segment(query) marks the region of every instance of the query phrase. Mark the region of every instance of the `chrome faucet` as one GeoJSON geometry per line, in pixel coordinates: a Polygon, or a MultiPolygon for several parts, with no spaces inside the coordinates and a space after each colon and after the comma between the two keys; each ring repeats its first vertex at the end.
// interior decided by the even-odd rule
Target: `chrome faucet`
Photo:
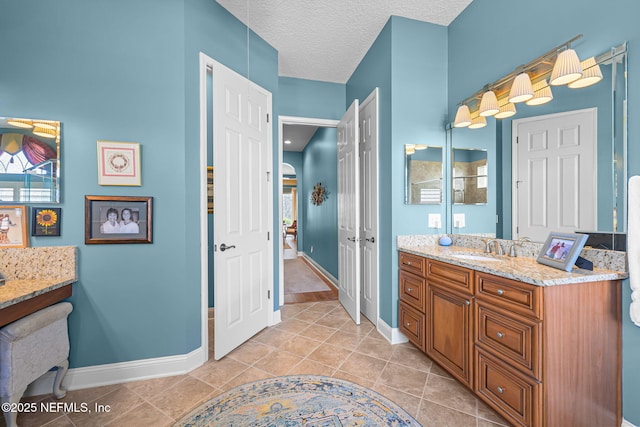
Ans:
{"type": "Polygon", "coordinates": [[[498,239],[490,239],[486,241],[485,253],[491,253],[491,244],[494,243],[495,245],[495,253],[499,255],[503,255],[504,253],[502,247],[499,242],[498,239]]]}
{"type": "Polygon", "coordinates": [[[527,242],[532,242],[531,238],[527,237],[522,237],[518,239],[518,241],[512,243],[510,248],[509,251],[509,256],[512,257],[517,257],[516,246],[522,243],[527,242]]]}

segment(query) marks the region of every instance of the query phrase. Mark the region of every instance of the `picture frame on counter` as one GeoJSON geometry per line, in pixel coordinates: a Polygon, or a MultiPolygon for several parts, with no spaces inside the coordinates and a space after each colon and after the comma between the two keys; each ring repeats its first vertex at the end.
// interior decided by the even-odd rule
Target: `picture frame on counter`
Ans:
{"type": "Polygon", "coordinates": [[[98,181],[99,185],[126,186],[141,186],[141,175],[140,144],[133,142],[118,142],[97,140],[97,147],[98,169],[98,181]]]}
{"type": "Polygon", "coordinates": [[[545,265],[569,272],[573,269],[576,261],[589,236],[585,234],[551,232],[542,247],[537,259],[537,262],[545,265]]]}
{"type": "Polygon", "coordinates": [[[27,218],[27,211],[25,206],[0,206],[0,248],[23,248],[28,247],[27,218]]]}
{"type": "Polygon", "coordinates": [[[121,244],[152,243],[152,217],[153,211],[152,206],[153,198],[145,196],[141,197],[129,196],[107,196],[85,195],[85,244],[121,244]]]}
{"type": "Polygon", "coordinates": [[[53,208],[45,207],[47,208],[32,207],[31,224],[32,224],[31,231],[31,235],[41,237],[51,237],[60,236],[61,232],[60,223],[61,225],[61,208],[53,208]]]}

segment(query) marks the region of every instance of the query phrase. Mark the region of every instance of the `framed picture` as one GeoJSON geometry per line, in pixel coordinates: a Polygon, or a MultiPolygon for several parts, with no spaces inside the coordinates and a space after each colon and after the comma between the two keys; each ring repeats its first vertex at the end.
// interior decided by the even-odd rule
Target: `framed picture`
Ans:
{"type": "Polygon", "coordinates": [[[543,245],[538,257],[537,262],[566,271],[571,271],[588,237],[588,234],[561,233],[555,232],[551,232],[543,245]]]}
{"type": "Polygon", "coordinates": [[[94,196],[86,195],[85,200],[85,244],[117,244],[140,243],[152,243],[152,197],[106,196],[94,196]]]}
{"type": "Polygon", "coordinates": [[[98,175],[98,181],[99,185],[129,186],[141,186],[140,153],[140,145],[137,143],[123,142],[97,141],[98,175]]]}
{"type": "Polygon", "coordinates": [[[27,223],[27,212],[25,206],[0,206],[0,248],[23,248],[28,246],[27,223]]]}
{"type": "Polygon", "coordinates": [[[214,213],[214,170],[213,166],[207,166],[207,199],[208,213],[214,213]]]}
{"type": "Polygon", "coordinates": [[[31,220],[32,224],[31,233],[32,236],[41,236],[45,237],[52,236],[60,236],[61,208],[42,208],[32,207],[32,216],[31,220]]]}

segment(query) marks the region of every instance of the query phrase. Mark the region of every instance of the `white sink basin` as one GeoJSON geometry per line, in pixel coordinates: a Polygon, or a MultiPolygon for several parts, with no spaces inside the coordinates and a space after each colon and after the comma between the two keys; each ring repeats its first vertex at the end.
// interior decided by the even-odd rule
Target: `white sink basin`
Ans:
{"type": "Polygon", "coordinates": [[[451,256],[455,258],[463,259],[467,260],[484,261],[490,261],[497,262],[501,260],[492,257],[480,255],[470,254],[452,254],[451,256]]]}

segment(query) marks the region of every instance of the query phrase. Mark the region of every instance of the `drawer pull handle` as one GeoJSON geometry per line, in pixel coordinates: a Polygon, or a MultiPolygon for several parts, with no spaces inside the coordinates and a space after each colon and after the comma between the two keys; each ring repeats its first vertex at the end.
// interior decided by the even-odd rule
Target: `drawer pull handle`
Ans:
{"type": "Polygon", "coordinates": [[[503,295],[504,293],[505,292],[501,289],[498,289],[497,294],[499,295],[503,295]]]}
{"type": "Polygon", "coordinates": [[[406,327],[408,327],[412,325],[410,324],[412,323],[408,322],[406,323],[406,327]]]}
{"type": "Polygon", "coordinates": [[[500,339],[504,337],[504,334],[500,332],[497,332],[496,334],[499,339],[500,337],[500,339]]]}
{"type": "Polygon", "coordinates": [[[408,293],[411,293],[413,289],[410,287],[408,287],[407,290],[408,293]]]}
{"type": "Polygon", "coordinates": [[[465,300],[465,303],[468,307],[470,305],[470,301],[469,300],[465,300]]]}
{"type": "Polygon", "coordinates": [[[498,393],[503,394],[505,390],[503,390],[505,389],[501,387],[497,387],[497,389],[498,393]]]}
{"type": "Polygon", "coordinates": [[[411,266],[411,261],[408,261],[406,264],[406,265],[411,266]]]}

